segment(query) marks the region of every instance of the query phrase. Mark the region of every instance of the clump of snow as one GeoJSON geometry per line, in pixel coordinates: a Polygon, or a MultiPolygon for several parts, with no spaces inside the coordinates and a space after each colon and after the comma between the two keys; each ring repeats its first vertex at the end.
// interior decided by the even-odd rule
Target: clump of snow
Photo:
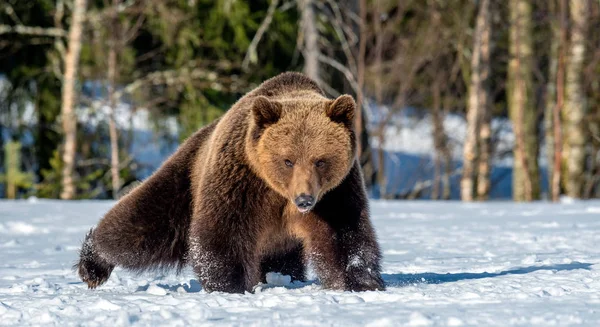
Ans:
{"type": "Polygon", "coordinates": [[[150,285],[146,291],[149,294],[157,295],[162,296],[167,294],[167,292],[165,289],[153,284],[154,285],[150,285]]]}
{"type": "Polygon", "coordinates": [[[283,275],[277,272],[268,272],[266,275],[266,279],[267,283],[272,285],[279,286],[283,286],[287,285],[291,283],[291,277],[287,275],[283,275]]]}
{"type": "Polygon", "coordinates": [[[40,200],[35,202],[21,201],[0,201],[0,325],[36,326],[41,325],[143,326],[220,325],[286,326],[290,325],[365,326],[427,326],[600,325],[600,260],[598,202],[546,203],[518,204],[510,202],[473,203],[447,202],[399,202],[371,201],[371,211],[384,256],[382,266],[387,291],[361,292],[343,292],[323,289],[310,271],[308,283],[291,282],[289,277],[274,272],[267,275],[267,284],[258,286],[253,294],[205,293],[190,268],[179,275],[137,274],[116,268],[107,283],[95,290],[88,290],[72,269],[85,234],[115,202],[79,201],[68,202],[40,200]]]}

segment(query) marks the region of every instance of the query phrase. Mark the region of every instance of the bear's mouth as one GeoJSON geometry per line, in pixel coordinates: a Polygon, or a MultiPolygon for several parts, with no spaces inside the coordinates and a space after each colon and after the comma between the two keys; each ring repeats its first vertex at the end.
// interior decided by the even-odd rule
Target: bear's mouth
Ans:
{"type": "Polygon", "coordinates": [[[309,212],[312,208],[313,207],[298,207],[297,205],[297,208],[299,212],[304,214],[305,213],[309,212]]]}

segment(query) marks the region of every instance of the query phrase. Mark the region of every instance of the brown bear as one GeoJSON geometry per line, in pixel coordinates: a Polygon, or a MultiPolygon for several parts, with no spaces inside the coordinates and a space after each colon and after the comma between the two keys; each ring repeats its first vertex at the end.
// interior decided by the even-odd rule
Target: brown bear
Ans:
{"type": "Polygon", "coordinates": [[[363,179],[356,155],[356,134],[354,128],[356,105],[351,95],[343,95],[334,100],[327,99],[314,81],[299,73],[284,73],[266,81],[240,99],[219,119],[195,133],[149,178],[119,201],[86,236],[76,268],[80,277],[93,289],[107,281],[115,265],[135,271],[175,268],[179,271],[187,264],[191,265],[206,291],[249,292],[271,271],[289,275],[295,280],[304,280],[306,263],[311,262],[324,288],[357,291],[385,289],[380,273],[380,250],[369,216],[368,202],[363,179]]]}

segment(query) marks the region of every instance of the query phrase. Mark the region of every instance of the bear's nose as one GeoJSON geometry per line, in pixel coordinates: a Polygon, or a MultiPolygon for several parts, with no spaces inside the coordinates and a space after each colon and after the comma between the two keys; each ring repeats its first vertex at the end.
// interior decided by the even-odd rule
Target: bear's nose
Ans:
{"type": "Polygon", "coordinates": [[[294,201],[299,210],[302,212],[308,211],[311,207],[312,208],[315,203],[314,197],[313,196],[302,193],[300,196],[296,197],[295,201],[294,201]]]}

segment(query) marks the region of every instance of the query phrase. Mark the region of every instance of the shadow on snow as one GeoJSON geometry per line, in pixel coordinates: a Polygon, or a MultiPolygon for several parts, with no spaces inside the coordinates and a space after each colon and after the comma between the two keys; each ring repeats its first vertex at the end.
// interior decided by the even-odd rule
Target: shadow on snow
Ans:
{"type": "Polygon", "coordinates": [[[518,268],[494,273],[482,272],[484,273],[450,273],[442,274],[436,273],[400,274],[381,274],[387,286],[405,286],[411,284],[416,284],[420,283],[427,284],[439,284],[459,281],[464,280],[491,278],[509,275],[515,275],[526,274],[541,270],[557,272],[560,271],[567,271],[580,269],[589,270],[592,264],[588,263],[574,262],[567,264],[561,264],[541,266],[535,266],[518,268]]]}
{"type": "MultiPolygon", "coordinates": [[[[555,272],[576,270],[580,269],[587,270],[591,270],[592,263],[573,262],[568,264],[562,264],[539,266],[522,267],[494,273],[482,272],[484,273],[445,273],[447,274],[433,273],[403,274],[404,273],[392,274],[381,274],[387,287],[398,287],[407,286],[413,284],[439,284],[469,280],[499,277],[509,275],[519,275],[531,273],[538,271],[550,271],[555,272]]],[[[191,279],[189,283],[182,283],[174,285],[170,285],[162,283],[157,283],[156,286],[171,292],[177,292],[181,287],[187,293],[196,293],[202,290],[201,284],[196,279],[191,279]]],[[[261,284],[260,288],[264,290],[277,287],[283,287],[287,289],[296,289],[319,283],[317,280],[309,280],[305,282],[296,281],[289,284],[283,285],[261,284]]],[[[137,288],[136,292],[147,291],[149,285],[145,285],[137,288]]]]}

